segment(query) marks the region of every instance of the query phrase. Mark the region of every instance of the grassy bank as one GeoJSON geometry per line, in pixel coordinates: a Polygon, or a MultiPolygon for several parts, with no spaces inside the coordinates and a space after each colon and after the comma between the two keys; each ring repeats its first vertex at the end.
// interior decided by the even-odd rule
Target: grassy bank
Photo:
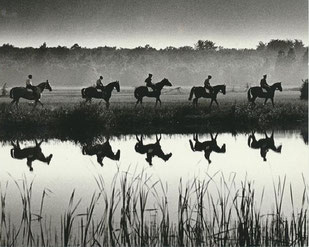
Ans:
{"type": "Polygon", "coordinates": [[[48,205],[48,190],[43,190],[41,198],[35,206],[33,202],[33,183],[25,180],[14,182],[20,193],[21,204],[20,215],[15,215],[19,224],[15,225],[7,204],[7,186],[1,187],[0,243],[4,246],[109,246],[308,246],[309,242],[308,195],[308,184],[304,181],[303,197],[299,201],[294,198],[292,185],[288,186],[284,177],[273,182],[273,188],[265,188],[273,191],[273,201],[265,201],[263,188],[255,189],[254,184],[246,179],[240,184],[235,182],[235,175],[226,180],[222,175],[217,185],[214,181],[214,177],[207,177],[203,180],[193,178],[185,182],[181,178],[179,182],[178,203],[177,209],[171,209],[166,186],[159,181],[153,181],[145,173],[137,174],[129,172],[115,174],[110,187],[106,186],[101,176],[95,177],[99,189],[94,192],[85,209],[80,206],[81,199],[77,198],[74,190],[69,198],[62,198],[68,201],[68,207],[62,214],[55,218],[45,214],[45,209],[48,205]],[[291,205],[291,210],[287,212],[283,210],[283,205],[291,205]],[[172,212],[176,212],[176,218],[171,216],[172,212]],[[209,188],[214,185],[215,191],[209,188]]]}
{"type": "Polygon", "coordinates": [[[180,132],[185,132],[190,130],[199,131],[205,131],[209,130],[220,131],[229,131],[256,128],[270,128],[302,125],[306,125],[308,121],[308,102],[298,101],[290,102],[278,102],[275,107],[259,104],[254,107],[246,103],[229,102],[221,104],[219,108],[215,106],[211,110],[204,106],[196,109],[187,104],[177,103],[173,103],[166,106],[155,108],[151,105],[135,108],[125,103],[114,105],[108,110],[101,104],[86,105],[81,103],[71,107],[39,108],[32,111],[30,106],[24,105],[17,109],[5,104],[0,105],[0,128],[9,131],[25,130],[30,131],[39,132],[43,129],[46,131],[62,131],[66,132],[77,131],[96,131],[116,133],[135,133],[139,132],[152,133],[160,131],[173,133],[180,132]]]}

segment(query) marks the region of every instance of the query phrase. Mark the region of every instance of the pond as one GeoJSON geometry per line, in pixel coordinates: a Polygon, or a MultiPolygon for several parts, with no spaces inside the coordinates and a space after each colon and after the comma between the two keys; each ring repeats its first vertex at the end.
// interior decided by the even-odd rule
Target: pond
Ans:
{"type": "MultiPolygon", "coordinates": [[[[252,181],[258,202],[262,196],[263,200],[262,211],[271,212],[275,206],[274,194],[281,192],[285,180],[285,187],[282,210],[286,215],[290,215],[292,208],[290,201],[290,184],[293,194],[294,206],[300,208],[304,190],[308,186],[309,162],[309,150],[304,138],[298,130],[292,131],[268,131],[264,133],[243,133],[237,134],[223,133],[154,135],[146,136],[125,135],[117,137],[111,137],[97,136],[90,142],[82,144],[78,142],[57,140],[57,139],[3,142],[0,150],[1,164],[1,171],[0,176],[2,193],[6,192],[6,209],[10,216],[12,222],[19,222],[22,212],[21,196],[15,183],[22,187],[22,181],[27,181],[28,185],[33,181],[32,199],[33,214],[39,214],[43,189],[48,193],[44,201],[44,215],[54,218],[53,223],[60,221],[60,216],[67,210],[71,193],[75,190],[75,201],[81,198],[81,203],[78,208],[79,213],[85,212],[95,191],[99,191],[97,181],[103,178],[108,199],[111,195],[113,186],[121,192],[121,181],[113,183],[116,175],[121,178],[126,173],[132,182],[138,175],[150,187],[156,188],[154,193],[150,193],[146,208],[150,212],[158,209],[158,203],[157,196],[167,199],[171,222],[177,222],[177,215],[179,203],[179,186],[181,181],[184,187],[194,181],[213,181],[207,185],[207,192],[217,200],[223,194],[230,192],[235,195],[245,181],[252,181]]],[[[197,190],[193,188],[190,193],[194,195],[197,190]]]]}

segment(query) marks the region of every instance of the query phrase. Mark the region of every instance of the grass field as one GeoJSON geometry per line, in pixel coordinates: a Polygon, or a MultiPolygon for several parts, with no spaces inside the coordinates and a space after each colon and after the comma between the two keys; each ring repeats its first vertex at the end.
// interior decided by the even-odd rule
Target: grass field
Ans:
{"type": "Polygon", "coordinates": [[[0,98],[0,127],[7,130],[30,129],[35,131],[40,128],[44,128],[49,131],[79,131],[83,130],[92,131],[104,131],[118,133],[163,132],[177,132],[214,130],[219,131],[229,131],[254,128],[288,128],[302,125],[306,127],[308,116],[308,102],[299,99],[300,95],[299,91],[285,91],[276,93],[274,108],[270,102],[264,106],[262,99],[258,99],[255,107],[249,104],[246,97],[246,92],[229,92],[225,95],[218,94],[219,108],[215,105],[209,110],[210,99],[201,99],[198,108],[192,108],[192,102],[188,101],[189,89],[174,89],[164,91],[161,98],[163,106],[154,108],[154,98],[145,98],[145,102],[143,107],[134,108],[135,102],[133,95],[133,89],[124,89],[119,93],[114,92],[111,101],[111,106],[107,110],[104,102],[94,99],[92,104],[84,104],[80,94],[80,90],[55,90],[51,92],[45,92],[41,100],[44,104],[43,108],[39,106],[34,110],[29,102],[22,100],[18,109],[9,105],[11,99],[7,97],[0,98]]]}

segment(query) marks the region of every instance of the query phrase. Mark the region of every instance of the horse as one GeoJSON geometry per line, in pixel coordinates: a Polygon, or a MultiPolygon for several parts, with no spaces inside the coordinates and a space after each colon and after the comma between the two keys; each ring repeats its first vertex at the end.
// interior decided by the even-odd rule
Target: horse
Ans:
{"type": "Polygon", "coordinates": [[[200,142],[197,134],[193,135],[193,141],[195,141],[195,145],[190,139],[189,141],[191,149],[193,152],[200,151],[204,151],[204,155],[210,165],[211,162],[210,157],[210,155],[213,151],[217,153],[225,153],[226,151],[226,146],[224,143],[220,148],[217,143],[217,139],[218,133],[217,133],[214,138],[212,134],[211,135],[211,140],[209,141],[200,142]]]}
{"type": "Polygon", "coordinates": [[[83,88],[81,91],[82,98],[84,98],[87,100],[84,102],[88,103],[87,102],[91,103],[92,98],[103,99],[104,99],[106,103],[106,107],[108,108],[110,104],[109,101],[110,97],[111,99],[112,92],[114,88],[118,91],[116,92],[120,92],[120,86],[119,81],[115,81],[106,85],[104,88],[98,88],[102,90],[103,91],[99,91],[94,87],[83,88]]]}
{"type": "Polygon", "coordinates": [[[143,142],[143,134],[140,139],[136,134],[136,136],[137,142],[135,146],[135,151],[141,154],[145,154],[147,155],[146,160],[149,164],[151,166],[153,165],[152,162],[153,157],[156,156],[160,158],[165,161],[165,162],[169,160],[169,159],[172,155],[172,153],[166,154],[163,152],[160,144],[161,136],[161,134],[159,138],[156,134],[156,142],[154,143],[145,145],[143,142]]]}
{"type": "Polygon", "coordinates": [[[112,148],[109,142],[109,140],[106,141],[106,142],[102,144],[90,145],[83,146],[82,150],[82,154],[85,155],[91,155],[89,156],[96,155],[97,157],[97,161],[103,168],[103,159],[106,157],[110,158],[112,160],[117,160],[117,162],[120,158],[120,150],[118,150],[115,154],[112,150],[112,148]]]}
{"type": "Polygon", "coordinates": [[[35,93],[31,90],[26,89],[28,88],[22,87],[15,87],[10,90],[10,98],[12,98],[13,99],[11,103],[11,105],[15,103],[15,104],[18,108],[19,101],[21,97],[22,98],[29,100],[33,100],[35,101],[34,108],[37,106],[37,103],[40,103],[43,108],[43,104],[40,100],[42,91],[43,93],[44,89],[46,89],[50,91],[52,91],[52,89],[49,82],[48,81],[38,84],[36,87],[35,93]]]}
{"type": "Polygon", "coordinates": [[[148,88],[149,87],[143,86],[137,87],[134,92],[134,95],[137,100],[135,107],[138,105],[139,102],[142,106],[142,103],[143,97],[151,97],[156,98],[156,102],[155,105],[156,107],[158,102],[159,102],[161,107],[161,102],[160,97],[162,88],[165,86],[172,86],[168,79],[164,78],[163,80],[157,83],[155,83],[153,87],[154,89],[153,91],[149,91],[148,88]]]}
{"type": "Polygon", "coordinates": [[[274,139],[274,131],[269,138],[266,132],[263,134],[265,134],[265,138],[260,138],[262,139],[257,140],[255,136],[255,133],[252,131],[248,138],[248,146],[253,149],[260,149],[260,154],[263,159],[263,161],[267,161],[266,156],[269,149],[273,150],[274,152],[281,153],[282,145],[280,145],[277,147],[275,146],[274,139]]]}
{"type": "Polygon", "coordinates": [[[197,107],[198,101],[198,99],[202,97],[205,98],[210,98],[211,100],[210,105],[209,107],[211,108],[213,102],[214,102],[218,105],[217,106],[219,105],[217,101],[217,95],[220,91],[224,96],[226,93],[226,85],[222,84],[224,85],[217,85],[213,87],[213,92],[211,93],[207,93],[204,87],[198,86],[200,87],[192,87],[190,92],[189,99],[187,100],[191,100],[193,98],[193,94],[195,97],[193,100],[193,106],[197,107]]]}
{"type": "Polygon", "coordinates": [[[261,98],[265,98],[264,105],[265,105],[268,99],[271,99],[271,101],[274,108],[274,99],[275,91],[278,90],[281,92],[282,90],[281,82],[277,82],[270,86],[270,90],[268,92],[264,92],[262,88],[258,86],[252,87],[248,89],[247,95],[248,101],[255,105],[255,101],[257,97],[261,98]]]}
{"type": "Polygon", "coordinates": [[[52,154],[46,157],[43,153],[41,149],[41,145],[43,141],[39,142],[38,143],[35,139],[35,146],[28,147],[21,149],[20,145],[18,141],[15,143],[12,141],[11,143],[13,147],[10,152],[12,158],[21,160],[23,159],[27,159],[27,167],[28,165],[30,171],[33,171],[32,162],[36,160],[46,163],[49,165],[51,160],[53,156],[52,154]]]}

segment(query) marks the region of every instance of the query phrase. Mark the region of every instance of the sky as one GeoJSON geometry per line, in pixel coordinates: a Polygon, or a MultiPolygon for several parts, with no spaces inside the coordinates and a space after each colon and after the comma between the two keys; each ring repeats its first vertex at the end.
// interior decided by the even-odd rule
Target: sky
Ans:
{"type": "Polygon", "coordinates": [[[192,46],[200,39],[213,41],[218,45],[228,48],[255,48],[259,41],[267,42],[272,39],[301,39],[308,46],[308,0],[173,0],[0,0],[0,45],[8,43],[21,47],[38,47],[45,41],[49,47],[61,45],[71,47],[75,42],[84,47],[113,46],[127,48],[131,48],[148,44],[156,48],[164,48],[168,46],[180,47],[188,45],[192,46]]]}

